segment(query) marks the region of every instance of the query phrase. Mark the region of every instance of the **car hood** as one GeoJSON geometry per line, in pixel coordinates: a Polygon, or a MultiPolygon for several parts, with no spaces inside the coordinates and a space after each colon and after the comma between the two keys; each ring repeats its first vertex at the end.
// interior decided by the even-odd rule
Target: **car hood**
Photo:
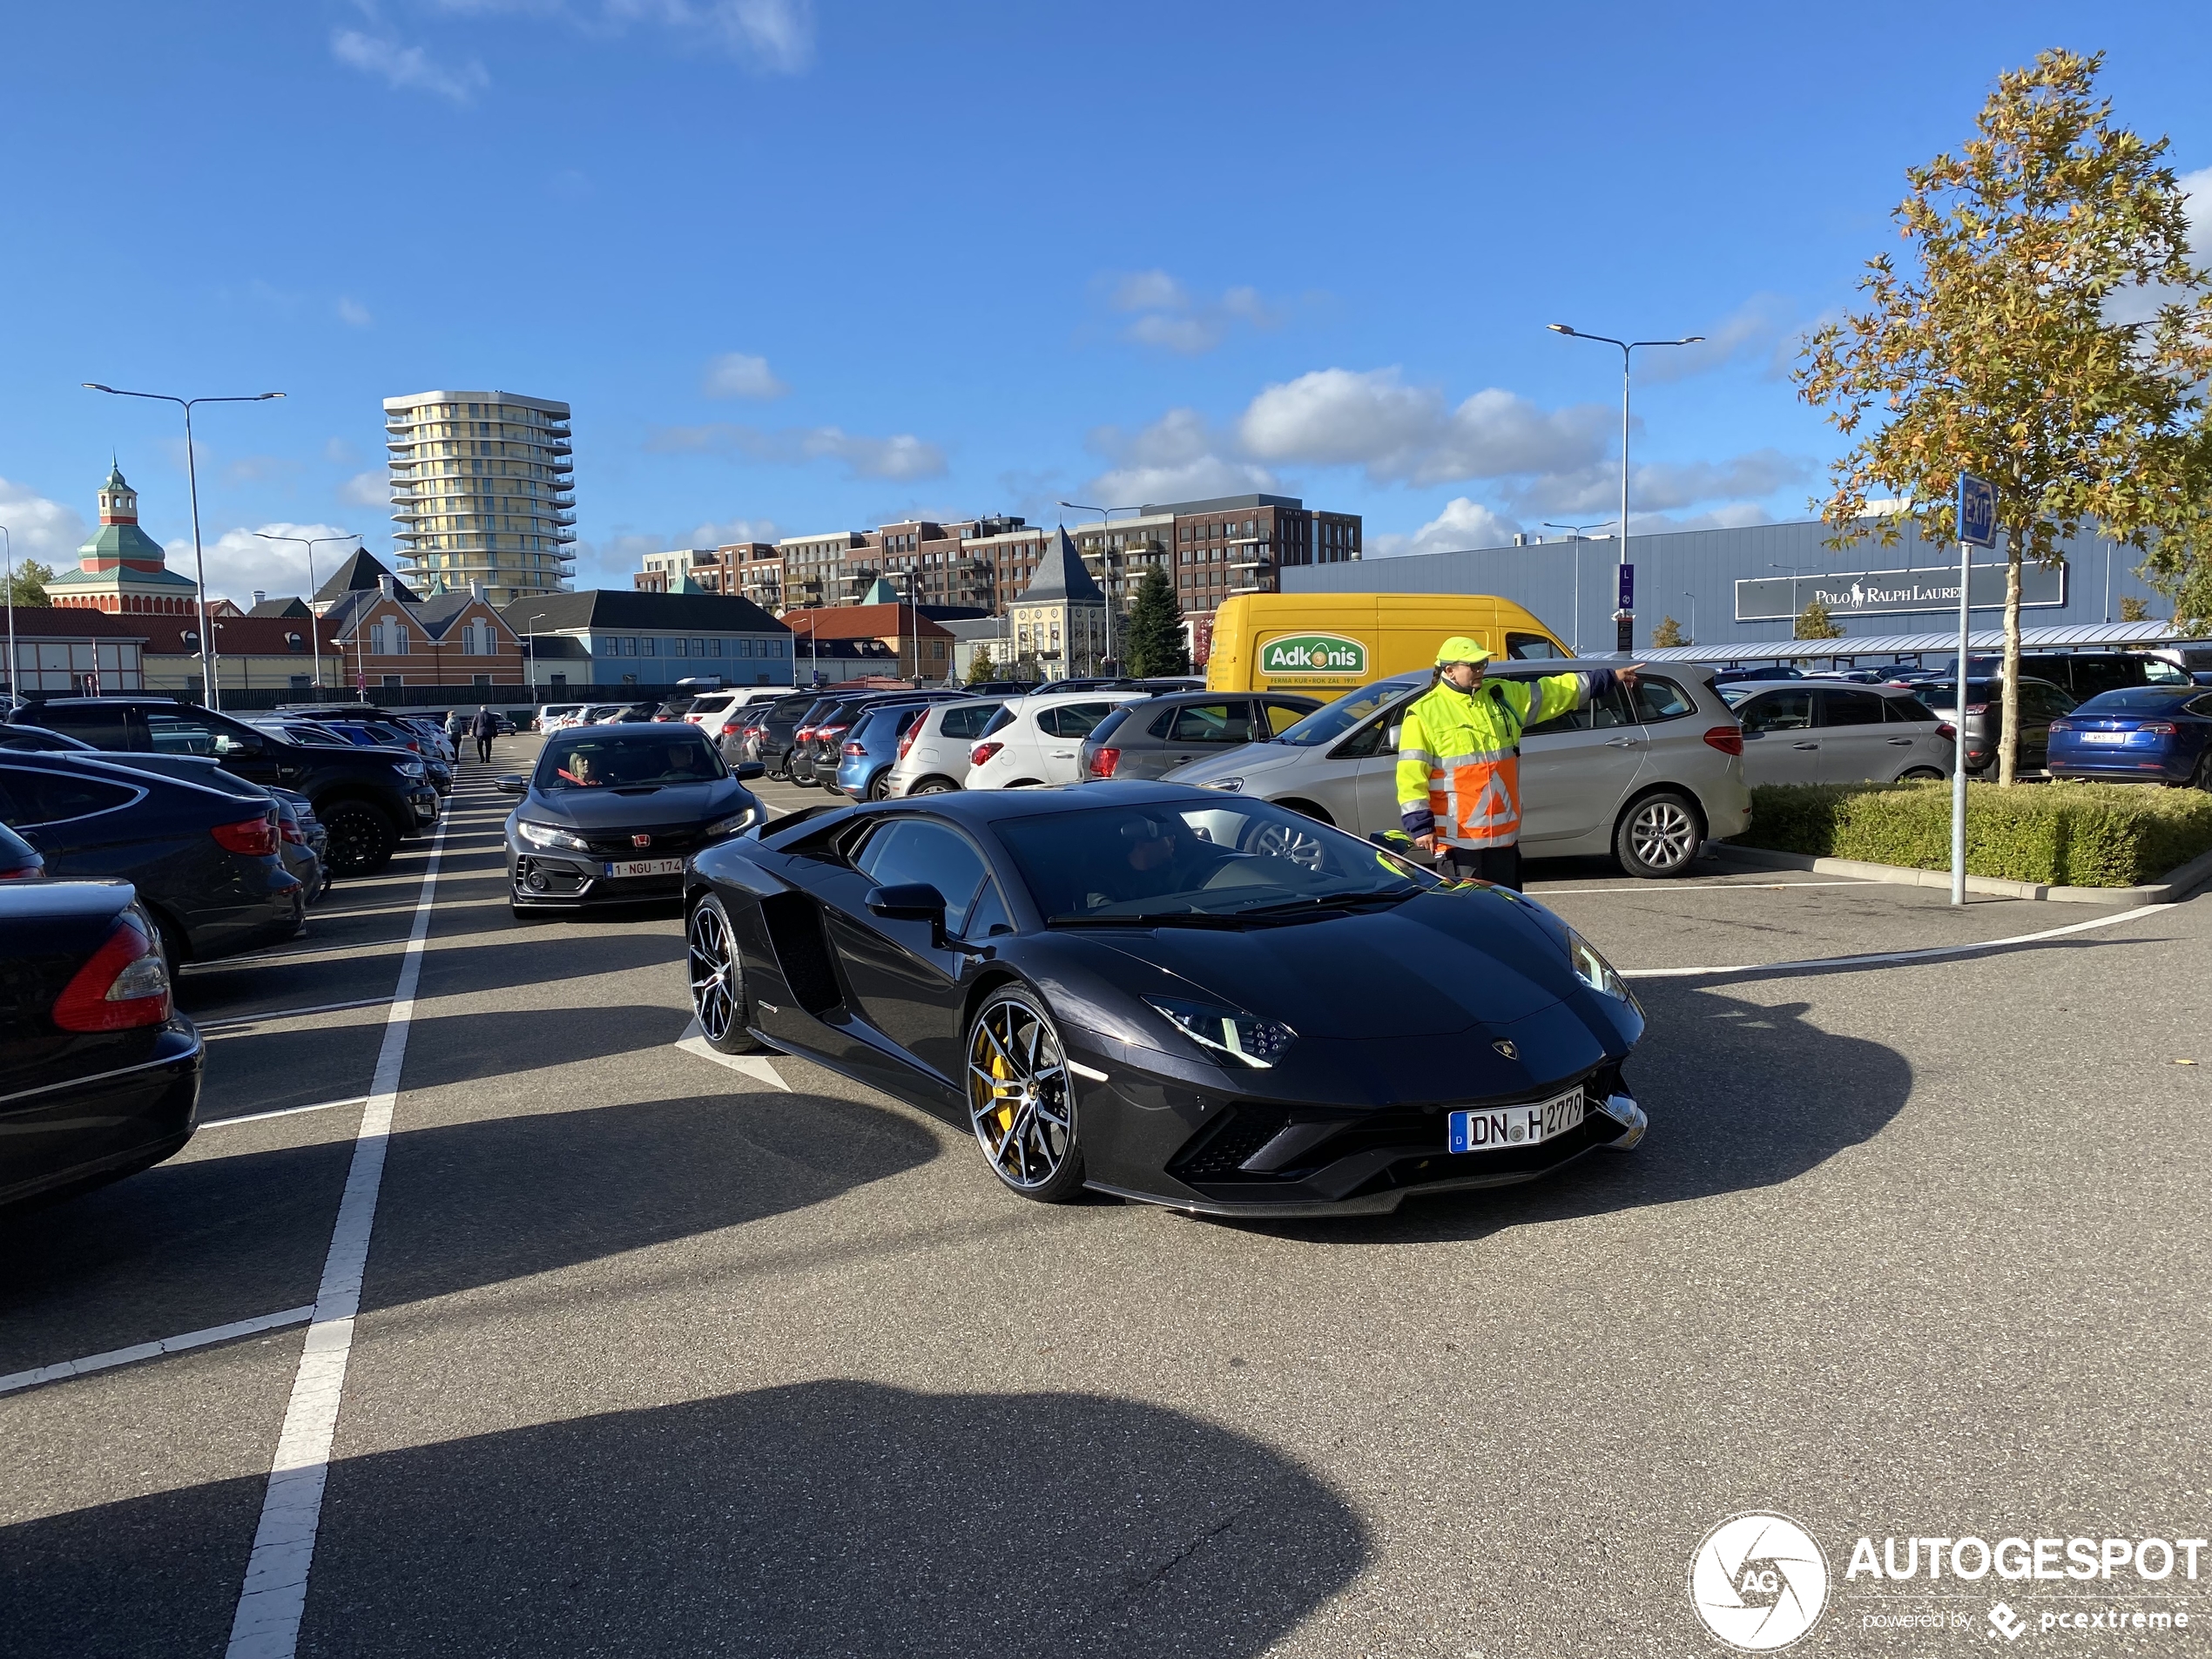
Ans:
{"type": "Polygon", "coordinates": [[[701,783],[664,786],[652,789],[604,788],[566,790],[550,794],[533,791],[528,797],[523,814],[536,820],[584,830],[615,829],[645,824],[678,824],[708,821],[736,812],[746,804],[749,793],[732,778],[701,783]]]}
{"type": "Polygon", "coordinates": [[[1230,930],[1177,926],[1153,929],[1083,929],[1083,934],[1161,974],[1125,980],[1130,990],[1227,1003],[1287,1023],[1305,1037],[1349,1040],[1444,1035],[1523,1020],[1581,990],[1560,937],[1527,901],[1485,887],[1424,894],[1389,909],[1336,914],[1310,921],[1230,930]]]}
{"type": "Polygon", "coordinates": [[[1326,746],[1309,746],[1256,741],[1222,753],[1189,763],[1169,773],[1162,781],[1201,786],[1223,777],[1249,777],[1259,772],[1277,771],[1297,765],[1301,759],[1319,757],[1326,753],[1326,746]]]}

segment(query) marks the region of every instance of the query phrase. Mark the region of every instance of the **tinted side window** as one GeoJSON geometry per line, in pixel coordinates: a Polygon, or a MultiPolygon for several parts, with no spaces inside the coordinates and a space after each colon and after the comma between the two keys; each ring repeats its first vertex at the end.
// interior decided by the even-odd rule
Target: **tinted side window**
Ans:
{"type": "Polygon", "coordinates": [[[1557,649],[1550,640],[1541,636],[1510,631],[1507,636],[1507,653],[1509,658],[1519,660],[1564,660],[1565,654],[1557,649]]]}
{"type": "Polygon", "coordinates": [[[98,748],[120,752],[130,748],[125,709],[115,706],[64,707],[49,705],[34,711],[31,723],[73,737],[98,748]]]}
{"type": "Polygon", "coordinates": [[[1938,717],[1915,695],[1889,697],[1883,699],[1885,721],[1889,723],[1934,722],[1938,717]]]}
{"type": "Polygon", "coordinates": [[[1617,685],[1584,706],[1525,729],[1524,736],[1546,736],[1574,731],[1616,728],[1638,723],[1639,717],[1625,693],[1617,685]]]}
{"type": "Polygon", "coordinates": [[[1251,741],[1250,704],[1240,702],[1184,705],[1173,712],[1167,740],[1177,743],[1202,744],[1238,744],[1251,741]]]}
{"type": "Polygon", "coordinates": [[[965,927],[959,930],[961,936],[973,941],[1015,931],[996,880],[986,880],[967,918],[965,927]]]}
{"type": "Polygon", "coordinates": [[[1040,711],[1037,723],[1040,730],[1050,735],[1065,738],[1079,738],[1088,736],[1116,705],[1102,702],[1060,705],[1040,711]]]}
{"type": "Polygon", "coordinates": [[[1268,701],[1262,704],[1268,736],[1278,736],[1313,711],[1309,706],[1268,701]]]}
{"type": "Polygon", "coordinates": [[[871,836],[854,861],[855,867],[879,887],[925,883],[935,888],[947,900],[946,926],[950,934],[961,934],[976,891],[987,871],[980,853],[959,833],[940,824],[902,818],[871,836]]]}
{"type": "Polygon", "coordinates": [[[1695,705],[1681,686],[1669,679],[1640,675],[1634,699],[1639,715],[1647,723],[1683,718],[1696,712],[1695,705]]]}
{"type": "Polygon", "coordinates": [[[1740,705],[1737,712],[1746,732],[1806,729],[1812,725],[1811,691],[1795,689],[1762,693],[1740,705]]]}
{"type": "Polygon", "coordinates": [[[120,785],[51,773],[24,770],[8,772],[6,781],[11,808],[17,815],[8,819],[12,828],[82,818],[122,807],[138,799],[138,792],[120,785]]]}
{"type": "Polygon", "coordinates": [[[1881,724],[1884,718],[1881,698],[1874,692],[1829,688],[1821,691],[1822,708],[1821,724],[1825,726],[1850,726],[1881,724]]]}

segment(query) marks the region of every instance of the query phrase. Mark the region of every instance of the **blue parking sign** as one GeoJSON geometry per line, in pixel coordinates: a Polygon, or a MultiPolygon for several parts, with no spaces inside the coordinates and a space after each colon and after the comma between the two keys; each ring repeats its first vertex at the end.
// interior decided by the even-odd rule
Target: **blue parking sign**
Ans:
{"type": "Polygon", "coordinates": [[[1618,567],[1618,607],[1621,610],[1634,612],[1635,565],[1624,563],[1618,567]]]}
{"type": "Polygon", "coordinates": [[[1963,472],[1959,476],[1957,511],[1958,537],[1963,543],[1986,548],[1994,546],[1996,531],[1996,504],[1993,487],[1986,481],[1963,472]]]}

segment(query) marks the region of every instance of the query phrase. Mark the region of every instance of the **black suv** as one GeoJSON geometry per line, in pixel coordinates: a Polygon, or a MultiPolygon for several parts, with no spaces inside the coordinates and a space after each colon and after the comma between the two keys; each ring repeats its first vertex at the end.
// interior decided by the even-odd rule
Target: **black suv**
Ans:
{"type": "Polygon", "coordinates": [[[425,831],[437,819],[438,798],[421,759],[403,750],[305,745],[202,707],[155,697],[53,698],[17,708],[10,721],[56,731],[105,751],[208,755],[219,760],[224,769],[263,786],[281,786],[307,796],[327,832],[331,870],[339,876],[361,875],[387,864],[401,838],[425,831]]]}

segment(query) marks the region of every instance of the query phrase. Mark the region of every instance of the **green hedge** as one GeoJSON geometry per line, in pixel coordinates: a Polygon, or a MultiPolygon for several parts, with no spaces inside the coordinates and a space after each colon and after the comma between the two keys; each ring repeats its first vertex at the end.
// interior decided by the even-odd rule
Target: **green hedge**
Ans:
{"type": "MultiPolygon", "coordinates": [[[[2004,788],[1986,782],[1968,785],[1967,869],[1971,874],[2055,885],[2118,887],[2152,882],[2212,847],[2212,792],[2148,786],[2054,782],[2004,788]]],[[[1753,788],[1751,825],[1737,840],[1743,846],[1933,870],[1950,868],[1951,786],[1933,781],[1885,785],[1766,786],[1753,788]]]]}

